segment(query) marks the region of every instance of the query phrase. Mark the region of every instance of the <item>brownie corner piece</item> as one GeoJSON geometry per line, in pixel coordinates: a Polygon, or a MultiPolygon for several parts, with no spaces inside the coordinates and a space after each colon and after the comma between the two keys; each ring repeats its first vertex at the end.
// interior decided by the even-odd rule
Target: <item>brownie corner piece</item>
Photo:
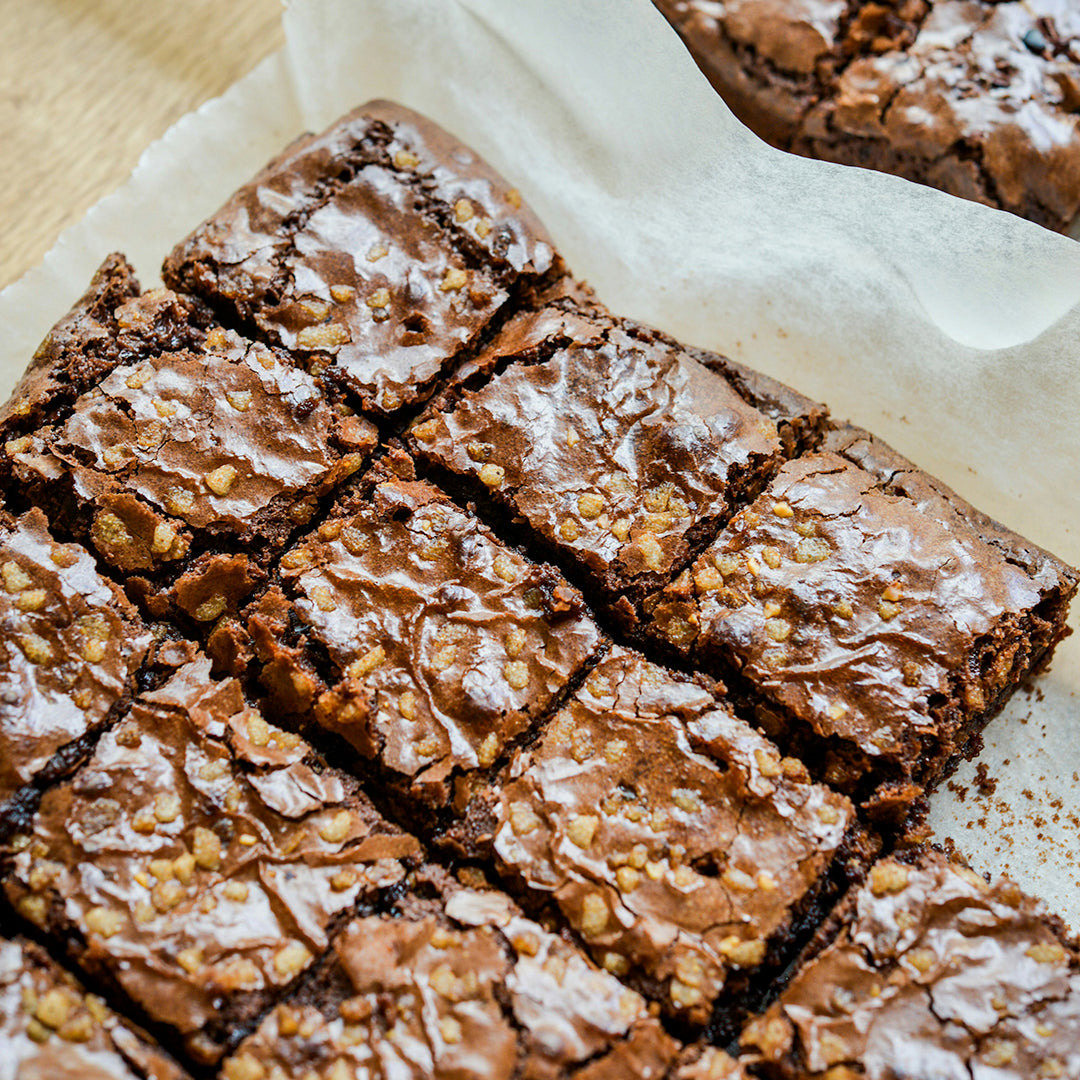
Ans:
{"type": "Polygon", "coordinates": [[[385,414],[425,398],[437,378],[469,348],[518,288],[563,272],[544,229],[517,192],[467,148],[430,121],[398,105],[374,101],[350,113],[321,134],[298,141],[230,199],[223,208],[177,247],[164,265],[165,282],[203,298],[225,317],[257,329],[267,340],[315,360],[372,409],[385,414]]]}
{"type": "Polygon", "coordinates": [[[4,1048],[4,1069],[14,1078],[79,1076],[91,1080],[184,1080],[186,1073],[154,1043],[150,1037],[113,1012],[100,997],[85,990],[70,974],[56,964],[41,947],[23,938],[0,938],[0,1043],[4,1048]]]}
{"type": "Polygon", "coordinates": [[[1072,1077],[1080,1068],[1080,952],[1042,903],[1024,895],[1016,884],[1003,878],[991,884],[968,868],[930,849],[918,849],[877,862],[864,885],[844,902],[842,926],[835,938],[797,971],[776,1002],[743,1030],[741,1062],[756,1075],[807,1080],[812,1076],[860,1077],[913,1075],[943,1077],[991,1076],[1014,1080],[1036,1077],[1072,1077]]]}
{"type": "Polygon", "coordinates": [[[826,414],[824,407],[721,357],[685,348],[651,328],[566,304],[523,313],[508,322],[471,365],[495,373],[478,388],[457,387],[410,428],[409,437],[417,457],[454,476],[519,520],[553,557],[606,604],[622,624],[633,625],[646,594],[663,587],[745,501],[752,498],[784,460],[821,440],[826,414]]]}
{"type": "Polygon", "coordinates": [[[498,776],[473,788],[461,819],[440,841],[469,858],[493,856],[501,874],[532,900],[549,896],[600,963],[651,998],[681,1024],[733,1032],[746,1005],[791,954],[804,926],[813,925],[835,891],[856,817],[849,800],[812,781],[801,762],[781,756],[767,739],[732,714],[719,686],[656,666],[636,653],[615,646],[529,745],[517,751],[498,776]]]}
{"type": "Polygon", "coordinates": [[[551,567],[535,563],[497,539],[478,519],[430,482],[398,477],[380,461],[372,471],[370,493],[344,501],[325,522],[286,551],[281,562],[282,587],[259,602],[245,618],[262,664],[262,677],[278,713],[295,715],[309,709],[317,722],[377,765],[383,781],[433,807],[446,805],[456,773],[491,767],[568,688],[605,642],[580,595],[551,567]]]}
{"type": "Polygon", "coordinates": [[[110,721],[130,696],[136,674],[152,641],[133,606],[116,585],[101,576],[91,555],[79,545],[55,541],[44,513],[36,507],[16,518],[0,510],[0,833],[14,826],[12,799],[23,787],[50,774],[60,774],[73,768],[89,751],[88,739],[110,721]]]}
{"type": "Polygon", "coordinates": [[[666,1033],[639,995],[596,966],[566,938],[523,915],[504,893],[460,887],[437,869],[415,892],[403,894],[393,912],[354,920],[334,940],[330,964],[298,996],[271,1011],[224,1065],[224,1080],[280,1075],[297,1080],[313,1071],[327,1077],[362,1075],[377,1062],[381,1073],[397,1076],[465,1076],[503,1080],[513,1077],[581,1077],[585,1080],[660,1080],[677,1057],[680,1045],[666,1033]]]}
{"type": "Polygon", "coordinates": [[[1047,664],[1057,642],[1068,632],[1064,621],[1078,575],[1063,563],[976,512],[952,492],[873,437],[849,427],[831,433],[824,448],[785,465],[755,503],[737,515],[710,548],[653,604],[650,629],[656,638],[731,684],[767,731],[830,782],[851,794],[880,798],[879,810],[892,814],[934,784],[1026,676],[1047,664]]]}
{"type": "Polygon", "coordinates": [[[420,860],[420,843],[383,819],[351,776],[328,766],[299,736],[275,728],[246,703],[238,682],[209,680],[209,663],[201,658],[183,667],[163,686],[138,698],[120,721],[102,736],[88,762],[70,779],[47,789],[27,829],[10,839],[4,887],[15,910],[73,956],[81,966],[153,1022],[174,1030],[193,1058],[205,1064],[216,1060],[251,1022],[323,954],[336,927],[358,907],[371,907],[420,860]]]}

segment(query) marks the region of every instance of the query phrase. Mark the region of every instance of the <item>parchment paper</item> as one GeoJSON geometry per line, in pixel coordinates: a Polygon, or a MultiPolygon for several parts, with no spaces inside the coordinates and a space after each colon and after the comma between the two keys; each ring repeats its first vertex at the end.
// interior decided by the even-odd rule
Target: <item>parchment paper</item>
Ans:
{"type": "MultiPolygon", "coordinates": [[[[886,176],[791,157],[768,148],[733,119],[648,0],[294,0],[285,14],[287,46],[222,97],[185,118],[145,153],[131,179],[61,238],[42,265],[0,294],[0,392],[6,393],[50,325],[80,292],[106,252],[124,249],[149,283],[166,251],[291,138],[372,97],[391,97],[426,113],[471,144],[513,180],[540,213],[568,261],[616,311],[656,324],[688,341],[724,351],[829,402],[834,411],[874,430],[989,512],[1075,563],[1080,561],[1080,378],[1080,245],[1012,217],[886,176]]],[[[975,765],[965,766],[934,800],[932,821],[941,837],[950,836],[980,870],[1009,872],[1080,928],[1080,740],[1074,731],[1080,708],[1079,634],[1060,649],[1053,671],[990,726],[981,762],[997,790],[976,784],[975,765]]]]}

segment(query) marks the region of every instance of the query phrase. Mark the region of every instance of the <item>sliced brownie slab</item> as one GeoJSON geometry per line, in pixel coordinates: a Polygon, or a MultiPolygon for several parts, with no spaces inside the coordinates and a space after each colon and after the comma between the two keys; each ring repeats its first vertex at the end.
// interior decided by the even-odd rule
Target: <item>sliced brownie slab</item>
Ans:
{"type": "Polygon", "coordinates": [[[246,703],[236,681],[211,682],[208,661],[199,659],[179,671],[163,688],[141,696],[124,719],[101,738],[91,759],[72,779],[47,790],[28,830],[11,841],[5,888],[17,911],[65,947],[88,972],[120,990],[147,1017],[176,1029],[195,1058],[212,1062],[327,946],[334,926],[356,907],[402,879],[407,865],[420,854],[418,842],[381,819],[352,777],[328,767],[299,737],[271,727],[246,703]]]}
{"type": "MultiPolygon", "coordinates": [[[[435,486],[376,469],[369,494],[347,500],[316,530],[288,550],[280,561],[283,590],[274,590],[245,613],[244,628],[264,666],[261,676],[276,712],[294,719],[312,709],[316,722],[347,740],[362,756],[377,762],[383,781],[434,809],[447,805],[455,774],[490,766],[561,696],[603,641],[580,596],[550,567],[534,563],[499,541],[472,513],[459,507],[435,486]]],[[[210,644],[215,647],[232,632],[225,626],[210,644]]]]}
{"type": "Polygon", "coordinates": [[[601,964],[657,999],[670,1014],[700,1025],[718,1008],[717,1028],[727,1028],[749,986],[758,986],[792,950],[792,940],[828,899],[831,864],[860,856],[856,844],[839,859],[855,819],[849,800],[811,781],[802,763],[781,756],[769,741],[730,713],[720,689],[661,668],[617,647],[587,677],[582,687],[527,748],[518,751],[500,774],[473,786],[461,821],[445,839],[473,857],[493,851],[501,871],[517,888],[551,896],[601,964]]]}
{"type": "Polygon", "coordinates": [[[745,1063],[765,1078],[851,1080],[913,1076],[960,1080],[976,1076],[1005,1080],[1080,1076],[1080,953],[1045,907],[1004,878],[991,885],[972,871],[926,849],[875,864],[867,881],[845,904],[839,936],[801,969],[768,1012],[750,1024],[742,1036],[745,1063]]]}
{"type": "Polygon", "coordinates": [[[737,673],[735,684],[766,730],[842,790],[863,796],[877,790],[881,810],[902,808],[940,775],[1027,675],[1048,663],[1056,643],[1068,632],[1064,617],[1077,584],[1077,571],[974,510],[954,493],[865,432],[847,427],[831,434],[826,449],[785,465],[756,503],[738,515],[705,554],[664,595],[652,612],[654,633],[708,671],[737,673]]]}
{"type": "Polygon", "coordinates": [[[127,699],[151,640],[136,611],[118,587],[102,577],[89,553],[78,545],[58,543],[51,534],[43,511],[34,508],[17,519],[0,512],[0,829],[7,831],[15,821],[10,801],[27,783],[72,769],[89,750],[87,737],[105,725],[127,699]]]}
{"type": "Polygon", "coordinates": [[[643,596],[664,586],[742,504],[752,498],[786,458],[819,439],[827,410],[787,388],[719,357],[688,349],[652,329],[595,312],[585,313],[566,302],[514,318],[469,366],[471,370],[497,370],[488,384],[469,390],[467,380],[410,430],[412,446],[420,459],[468,480],[472,493],[483,493],[522,521],[554,556],[598,593],[620,621],[633,626],[643,596]]]}
{"type": "Polygon", "coordinates": [[[510,186],[466,147],[431,122],[396,104],[373,101],[343,118],[325,132],[296,141],[173,252],[162,271],[168,285],[204,298],[227,320],[255,328],[269,341],[293,350],[337,378],[374,410],[386,413],[425,397],[434,381],[465,347],[471,346],[516,290],[559,269],[544,229],[510,186]]]}
{"type": "Polygon", "coordinates": [[[88,992],[68,973],[58,966],[40,947],[22,939],[0,939],[0,1043],[3,1047],[3,1074],[21,1080],[61,1080],[72,1076],[85,1080],[182,1080],[187,1074],[145,1035],[109,1009],[101,998],[88,992]]]}
{"type": "Polygon", "coordinates": [[[207,323],[202,305],[164,289],[127,297],[106,316],[110,293],[95,295],[69,316],[43,349],[54,381],[70,378],[72,370],[87,376],[71,393],[53,399],[37,424],[12,421],[4,451],[15,497],[45,506],[52,519],[84,540],[127,581],[128,588],[155,617],[177,613],[203,624],[235,609],[262,574],[261,566],[316,509],[318,498],[359,467],[375,444],[374,428],[342,406],[320,381],[294,365],[287,355],[207,323]],[[110,364],[88,368],[81,358],[87,352],[105,352],[110,364]]]}
{"type": "Polygon", "coordinates": [[[331,958],[316,980],[291,1001],[275,1008],[223,1067],[224,1080],[329,1078],[374,1075],[405,1078],[477,1077],[486,1080],[569,1077],[585,1080],[661,1080],[679,1048],[650,1014],[643,998],[591,963],[572,943],[524,916],[503,893],[460,888],[437,869],[397,902],[393,913],[354,920],[334,940],[331,958]],[[443,886],[433,897],[432,881],[443,886]]]}

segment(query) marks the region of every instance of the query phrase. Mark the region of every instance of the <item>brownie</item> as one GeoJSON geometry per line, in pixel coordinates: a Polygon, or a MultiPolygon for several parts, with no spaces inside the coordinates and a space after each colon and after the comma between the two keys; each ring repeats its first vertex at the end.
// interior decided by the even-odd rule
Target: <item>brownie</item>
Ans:
{"type": "Polygon", "coordinates": [[[36,945],[25,940],[0,938],[0,1043],[3,1047],[3,1076],[25,1080],[61,1080],[69,1077],[84,1080],[184,1080],[186,1074],[143,1033],[110,1010],[101,998],[87,991],[36,945]]]}
{"type": "Polygon", "coordinates": [[[15,818],[10,802],[25,785],[73,768],[89,751],[90,736],[104,726],[127,701],[134,676],[144,658],[151,640],[132,604],[117,586],[101,576],[88,552],[76,544],[56,543],[41,509],[31,509],[17,519],[0,512],[0,796],[0,832],[10,828],[15,818]]]}
{"type": "Polygon", "coordinates": [[[717,90],[739,118],[769,143],[804,155],[888,172],[1027,217],[1058,232],[1070,229],[1080,208],[1080,10],[1061,0],[751,0],[656,0],[717,90]]]}
{"type": "Polygon", "coordinates": [[[317,368],[325,367],[369,408],[384,413],[424,398],[437,378],[517,293],[559,271],[558,261],[542,226],[513,189],[471,151],[427,119],[389,102],[372,102],[347,115],[322,134],[298,140],[175,249],[162,271],[169,285],[204,298],[226,318],[253,327],[269,341],[297,351],[317,368]]]}
{"type": "Polygon", "coordinates": [[[595,312],[583,313],[570,304],[524,313],[509,322],[471,366],[497,373],[478,390],[461,386],[410,430],[412,446],[420,459],[468,481],[471,494],[482,493],[527,524],[529,530],[590,592],[602,597],[620,623],[633,626],[643,596],[664,586],[713,535],[741,503],[753,497],[787,457],[816,442],[825,421],[826,409],[723,358],[687,349],[653,329],[595,312]]]}
{"type": "Polygon", "coordinates": [[[445,884],[435,896],[424,896],[430,887],[404,896],[393,915],[374,915],[351,922],[335,940],[327,969],[294,999],[272,1010],[223,1068],[223,1080],[300,1079],[311,1076],[332,1078],[375,1075],[402,1078],[476,1078],[480,1080],[550,1080],[572,1076],[586,1080],[662,1080],[679,1047],[652,1016],[642,998],[596,966],[568,939],[527,918],[501,892],[457,887],[436,869],[433,878],[445,884]]]}
{"type": "Polygon", "coordinates": [[[823,449],[784,466],[767,489],[665,593],[651,613],[656,636],[705,669],[726,675],[770,734],[841,791],[876,798],[880,814],[898,812],[937,781],[1026,676],[1046,666],[1056,644],[1069,632],[1064,621],[1078,575],[1051,555],[987,518],[884,444],[856,428],[832,432],[823,449]]]}
{"type": "Polygon", "coordinates": [[[152,1020],[177,1031],[195,1060],[212,1061],[327,948],[331,932],[360,903],[370,903],[404,876],[406,866],[419,854],[418,842],[381,819],[352,777],[330,768],[297,736],[274,728],[245,703],[237,681],[210,682],[208,661],[200,659],[179,670],[162,688],[142,695],[118,724],[103,735],[87,765],[70,780],[46,790],[28,831],[12,838],[4,887],[16,910],[74,956],[79,964],[152,1020]]]}
{"type": "MultiPolygon", "coordinates": [[[[431,808],[446,805],[454,773],[492,765],[566,689],[601,644],[601,634],[585,610],[582,597],[548,566],[534,563],[498,540],[479,520],[430,483],[402,478],[384,468],[375,472],[370,496],[346,499],[328,520],[286,552],[281,561],[282,587],[253,605],[244,618],[275,713],[291,719],[312,710],[315,720],[379,766],[381,782],[431,808]]],[[[394,465],[403,471],[412,464],[402,454],[394,465]]]]}
{"type": "MultiPolygon", "coordinates": [[[[105,317],[110,292],[92,291],[48,338],[35,378],[50,386],[85,368],[84,353],[108,354],[110,363],[93,368],[73,400],[53,396],[36,426],[18,428],[5,444],[6,468],[13,472],[15,497],[41,506],[89,545],[126,580],[128,588],[156,618],[176,613],[203,625],[236,608],[261,577],[261,566],[318,508],[318,499],[362,464],[377,440],[373,426],[336,400],[336,394],[282,353],[215,326],[202,326],[199,304],[164,289],[128,297],[105,317]]],[[[107,262],[97,279],[109,281],[107,262]]]]}
{"type": "Polygon", "coordinates": [[[661,668],[618,646],[589,675],[582,686],[529,747],[519,750],[500,776],[468,793],[464,820],[447,837],[474,857],[493,847],[501,871],[515,886],[550,895],[605,969],[634,982],[673,1015],[698,1026],[709,1020],[714,1004],[736,1013],[747,985],[776,970],[801,927],[828,898],[827,880],[855,818],[849,800],[813,783],[800,762],[781,757],[770,742],[731,713],[718,688],[661,668]]]}
{"type": "Polygon", "coordinates": [[[743,1032],[744,1063],[754,1067],[755,1075],[782,1080],[929,1077],[953,1080],[1080,1076],[1080,954],[1042,905],[1005,878],[991,884],[967,868],[926,850],[876,864],[866,884],[846,905],[843,928],[833,942],[799,971],[774,1005],[743,1032]]]}

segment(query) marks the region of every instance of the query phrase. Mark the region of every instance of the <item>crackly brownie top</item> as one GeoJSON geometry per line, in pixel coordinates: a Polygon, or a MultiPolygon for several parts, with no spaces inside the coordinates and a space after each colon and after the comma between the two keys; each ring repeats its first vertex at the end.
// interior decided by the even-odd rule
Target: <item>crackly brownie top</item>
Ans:
{"type": "Polygon", "coordinates": [[[358,501],[283,556],[282,575],[296,593],[295,610],[311,636],[328,650],[336,683],[316,704],[317,719],[393,772],[412,778],[433,797],[453,769],[490,765],[566,685],[599,644],[600,633],[585,611],[581,596],[548,567],[534,564],[498,541],[471,513],[461,509],[431,484],[392,477],[377,484],[369,502],[358,501]]]}
{"type": "Polygon", "coordinates": [[[1023,635],[1026,615],[1046,597],[1073,588],[1072,575],[1044,553],[1040,564],[1032,545],[1011,547],[1002,542],[1007,530],[983,521],[943,486],[928,484],[914,467],[885,446],[881,462],[874,462],[874,440],[841,432],[832,442],[851,457],[826,450],[787,464],[753,506],[739,514],[656,608],[654,628],[670,643],[694,652],[703,662],[718,655],[740,667],[757,692],[823,734],[856,744],[864,754],[912,767],[919,753],[920,734],[949,736],[951,702],[962,712],[979,713],[1011,681],[1016,662],[1035,660],[1023,635]],[[856,464],[860,451],[867,470],[856,464]]]}
{"type": "Polygon", "coordinates": [[[887,859],[877,864],[849,910],[848,921],[835,942],[802,969],[767,1014],[750,1025],[741,1040],[752,1061],[783,1062],[785,1077],[884,1080],[902,1075],[959,1080],[982,1078],[1074,1077],[1080,1075],[1080,963],[1072,945],[1063,941],[1058,925],[1046,915],[1044,907],[1005,878],[990,886],[973,872],[929,851],[911,862],[887,859]]]}
{"type": "Polygon", "coordinates": [[[144,657],[150,640],[134,609],[118,587],[100,577],[93,559],[81,546],[54,542],[43,511],[34,508],[15,521],[9,519],[0,525],[0,785],[0,804],[33,778],[59,749],[103,723],[112,707],[127,693],[132,675],[144,657]]]}
{"type": "MultiPolygon", "coordinates": [[[[360,465],[376,441],[372,425],[329,401],[316,379],[292,364],[282,352],[247,341],[235,333],[214,327],[199,347],[155,353],[131,353],[94,387],[81,394],[68,416],[34,434],[7,441],[6,450],[20,480],[34,482],[69,475],[77,496],[96,508],[90,538],[108,560],[126,571],[143,570],[186,556],[193,529],[230,536],[240,541],[284,537],[313,513],[316,498],[360,465]]],[[[131,301],[114,313],[120,327],[154,323],[160,310],[174,305],[174,293],[161,291],[131,301]]]]}
{"type": "Polygon", "coordinates": [[[87,940],[90,958],[103,965],[149,1016],[195,1034],[236,994],[283,987],[326,948],[330,921],[358,900],[402,878],[403,862],[419,853],[417,841],[384,822],[348,776],[327,768],[300,738],[269,726],[255,709],[246,708],[237,682],[210,683],[208,661],[198,660],[181,669],[163,688],[140,697],[126,718],[102,737],[91,759],[72,781],[46,791],[29,835],[18,836],[9,891],[22,915],[61,934],[69,920],[87,940]]]}
{"type": "Polygon", "coordinates": [[[669,1006],[703,1021],[730,968],[756,968],[768,955],[768,939],[787,926],[792,913],[820,881],[854,816],[849,801],[810,781],[802,763],[781,756],[765,738],[737,719],[711,689],[652,664],[618,647],[590,674],[572,701],[555,716],[536,743],[514,756],[496,803],[495,850],[532,887],[552,892],[574,926],[608,969],[623,976],[635,968],[668,983],[669,1006]]]}
{"type": "Polygon", "coordinates": [[[109,1009],[100,997],[86,992],[69,974],[58,967],[39,947],[25,941],[0,939],[0,1040],[4,1048],[5,1074],[12,1077],[57,1080],[180,1080],[185,1075],[179,1067],[109,1009]]]}
{"type": "Polygon", "coordinates": [[[284,1005],[272,1012],[223,1069],[226,1080],[280,1073],[289,1080],[300,1080],[310,1068],[317,1076],[349,1076],[441,1078],[465,1076],[497,1080],[520,1076],[550,1077],[583,1074],[574,1067],[589,1062],[589,1077],[661,1077],[678,1046],[649,1015],[643,998],[594,966],[574,945],[521,915],[507,896],[497,892],[457,889],[441,900],[409,903],[398,917],[381,916],[354,920],[334,942],[337,992],[305,1005],[284,1005]]]}
{"type": "Polygon", "coordinates": [[[545,275],[556,259],[543,229],[514,190],[466,148],[434,124],[399,106],[376,101],[349,114],[321,135],[303,138],[267,167],[173,253],[163,271],[168,283],[232,308],[278,344],[319,355],[368,405],[387,412],[418,398],[461,348],[473,340],[507,299],[516,278],[545,275]]]}
{"type": "Polygon", "coordinates": [[[528,521],[543,539],[582,563],[611,591],[639,579],[667,575],[686,559],[694,538],[724,517],[744,486],[779,466],[786,450],[776,424],[820,419],[825,410],[789,391],[787,401],[762,403],[771,415],[749,403],[725,376],[699,362],[695,355],[651,329],[611,318],[552,308],[516,317],[471,366],[481,367],[518,359],[479,390],[468,392],[411,429],[419,455],[472,477],[528,521]]]}

